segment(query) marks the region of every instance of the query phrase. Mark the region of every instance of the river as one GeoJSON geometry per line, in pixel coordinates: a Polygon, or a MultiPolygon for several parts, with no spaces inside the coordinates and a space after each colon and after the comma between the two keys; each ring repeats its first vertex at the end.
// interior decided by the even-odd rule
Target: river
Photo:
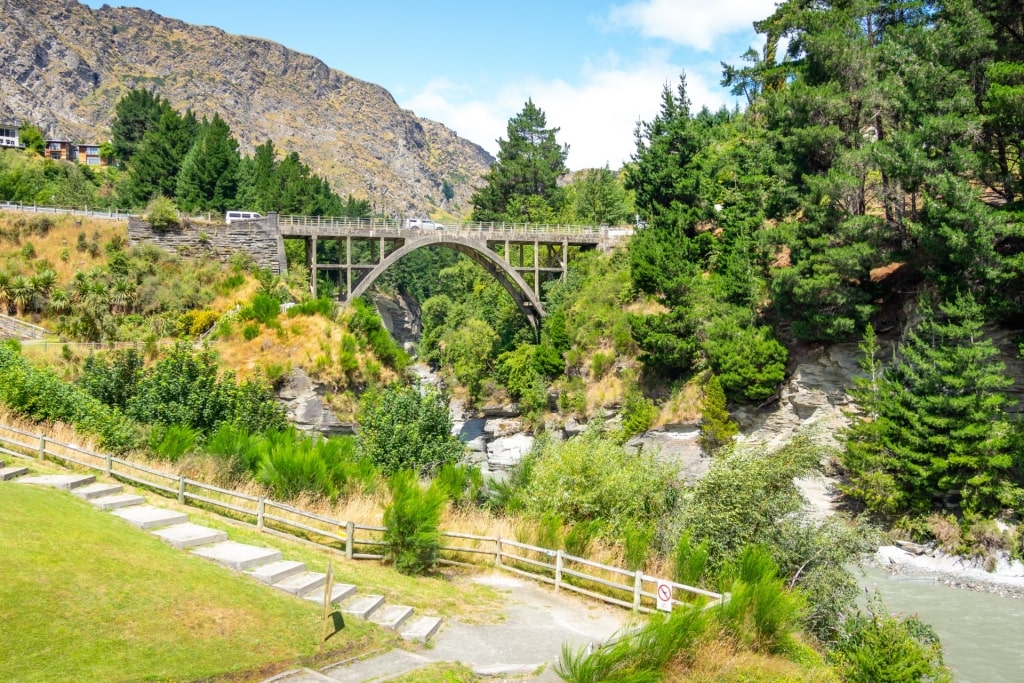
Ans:
{"type": "Polygon", "coordinates": [[[942,641],[947,665],[952,669],[957,683],[1019,683],[1024,681],[1024,600],[946,586],[930,578],[891,575],[881,568],[869,567],[861,581],[862,586],[878,589],[890,611],[910,614],[917,613],[921,619],[934,627],[942,641]]]}

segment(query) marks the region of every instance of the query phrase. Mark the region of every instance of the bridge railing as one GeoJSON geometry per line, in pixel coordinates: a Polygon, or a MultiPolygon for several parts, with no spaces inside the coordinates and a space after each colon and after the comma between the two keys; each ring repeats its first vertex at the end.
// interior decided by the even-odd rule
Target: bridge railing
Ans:
{"type": "Polygon", "coordinates": [[[278,226],[286,228],[291,227],[361,230],[373,229],[409,232],[428,232],[432,230],[490,236],[495,235],[513,235],[518,236],[529,235],[546,236],[553,235],[599,237],[606,236],[614,238],[632,233],[632,226],[535,224],[530,223],[478,222],[457,221],[442,223],[434,222],[434,228],[407,227],[409,221],[397,219],[329,217],[282,215],[278,217],[278,226]]]}
{"type": "Polygon", "coordinates": [[[130,217],[137,215],[116,208],[104,209],[89,208],[88,206],[75,207],[69,206],[54,206],[5,201],[0,203],[0,210],[10,210],[35,213],[60,214],[82,216],[94,218],[118,220],[126,220],[130,217]]]}

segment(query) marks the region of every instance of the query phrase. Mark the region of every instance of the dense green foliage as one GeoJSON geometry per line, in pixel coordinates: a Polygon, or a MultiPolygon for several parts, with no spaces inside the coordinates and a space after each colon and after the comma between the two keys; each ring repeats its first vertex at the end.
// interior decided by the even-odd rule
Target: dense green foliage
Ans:
{"type": "Polygon", "coordinates": [[[368,391],[361,398],[358,416],[357,451],[359,457],[368,459],[388,475],[406,468],[422,474],[432,474],[445,464],[457,461],[462,454],[463,446],[452,434],[452,422],[446,402],[439,392],[427,387],[394,384],[381,388],[368,391]]]}
{"type": "Polygon", "coordinates": [[[669,484],[674,472],[650,455],[630,453],[623,447],[601,436],[594,428],[566,442],[540,439],[529,456],[529,481],[522,493],[525,509],[538,519],[545,513],[557,514],[563,521],[573,524],[599,520],[607,537],[620,540],[628,528],[652,529],[663,519],[670,506],[669,484]]]}
{"type": "Polygon", "coordinates": [[[119,410],[105,404],[85,391],[62,380],[54,372],[34,368],[14,347],[4,344],[0,346],[0,402],[17,413],[37,422],[66,422],[85,433],[98,436],[101,447],[121,454],[138,446],[138,434],[134,424],[119,410]]]}
{"type": "Polygon", "coordinates": [[[866,611],[850,615],[843,626],[843,635],[833,655],[845,680],[851,683],[915,683],[919,681],[938,683],[949,683],[953,681],[952,673],[944,666],[941,645],[933,629],[914,616],[903,617],[890,614],[877,596],[870,601],[866,611]]]}
{"type": "Polygon", "coordinates": [[[556,138],[559,128],[547,128],[546,114],[529,99],[519,114],[509,120],[507,128],[508,139],[499,139],[497,161],[484,178],[485,184],[470,199],[474,207],[473,220],[519,222],[551,223],[562,202],[562,191],[558,184],[559,178],[568,172],[565,163],[569,147],[557,143],[556,138]]]}
{"type": "Polygon", "coordinates": [[[439,524],[442,511],[447,499],[441,486],[432,484],[425,488],[421,486],[416,472],[409,470],[398,470],[390,477],[391,502],[385,509],[383,519],[386,530],[381,538],[385,543],[385,558],[393,563],[398,571],[407,574],[421,574],[433,568],[436,562],[440,546],[439,524]]]}
{"type": "Polygon", "coordinates": [[[859,380],[854,393],[863,414],[849,429],[843,461],[852,479],[845,490],[873,510],[882,514],[929,513],[934,496],[957,495],[966,511],[994,515],[1005,508],[1018,508],[1024,500],[1022,481],[1023,454],[1013,445],[1012,432],[1016,428],[1005,411],[1010,401],[1004,392],[1013,382],[1003,374],[1004,365],[993,357],[999,352],[982,333],[981,308],[969,297],[962,297],[933,311],[924,306],[924,317],[899,347],[897,361],[883,372],[878,368],[876,339],[870,329],[862,348],[864,377],[859,380]]]}

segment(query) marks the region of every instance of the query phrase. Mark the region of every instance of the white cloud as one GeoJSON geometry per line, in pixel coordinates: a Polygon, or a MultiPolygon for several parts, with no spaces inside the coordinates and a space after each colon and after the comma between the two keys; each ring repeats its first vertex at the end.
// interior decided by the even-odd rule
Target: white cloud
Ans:
{"type": "MultiPolygon", "coordinates": [[[[623,67],[614,55],[609,55],[604,66],[584,65],[579,84],[571,84],[561,80],[532,80],[505,85],[493,93],[473,93],[446,80],[432,81],[406,104],[419,115],[442,122],[461,136],[481,145],[493,154],[497,152],[497,137],[505,138],[508,120],[520,112],[528,97],[546,113],[548,126],[560,128],[558,141],[569,144],[568,166],[573,170],[608,165],[613,169],[619,168],[635,150],[634,130],[638,120],[650,121],[658,114],[662,89],[667,84],[674,88],[684,67],[667,61],[662,54],[649,54],[643,63],[623,67]]],[[[715,109],[724,103],[724,96],[717,87],[717,76],[702,76],[699,70],[687,67],[687,90],[694,111],[705,105],[715,109]]]]}
{"type": "Polygon", "coordinates": [[[739,31],[750,30],[754,21],[768,17],[774,10],[776,0],[718,0],[711,2],[704,0],[635,0],[624,5],[612,7],[608,20],[612,26],[625,26],[638,29],[644,37],[664,39],[680,45],[703,51],[711,50],[719,38],[739,31]]]}

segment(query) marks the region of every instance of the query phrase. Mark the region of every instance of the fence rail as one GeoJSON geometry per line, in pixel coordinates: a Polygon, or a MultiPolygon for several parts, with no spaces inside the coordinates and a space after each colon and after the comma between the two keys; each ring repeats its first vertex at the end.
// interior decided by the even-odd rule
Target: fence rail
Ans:
{"type": "Polygon", "coordinates": [[[397,232],[404,234],[436,231],[440,232],[469,233],[475,236],[527,235],[546,236],[622,236],[634,232],[631,226],[585,225],[453,221],[444,224],[434,223],[432,228],[411,227],[409,220],[377,218],[350,218],[282,215],[277,218],[278,228],[304,228],[303,232],[316,232],[320,229],[340,230],[379,230],[397,232]]]}
{"type": "Polygon", "coordinates": [[[95,208],[91,209],[87,206],[79,207],[50,206],[6,201],[0,203],[0,210],[12,210],[36,213],[59,214],[82,216],[95,218],[117,220],[126,220],[130,217],[137,215],[116,208],[99,210],[95,208]]]}
{"type": "MultiPolygon", "coordinates": [[[[387,545],[382,536],[387,528],[334,519],[266,498],[224,488],[170,473],[106,453],[99,453],[0,423],[0,453],[27,459],[50,460],[79,465],[178,499],[179,503],[197,503],[216,514],[255,525],[259,530],[303,539],[337,551],[343,551],[348,559],[383,559],[382,553],[369,551],[387,545]]],[[[612,604],[642,612],[654,612],[656,585],[662,580],[644,573],[608,565],[565,553],[509,539],[441,530],[443,563],[466,565],[488,564],[505,571],[612,604]],[[467,556],[476,562],[463,561],[467,556]]],[[[673,605],[688,605],[700,597],[722,602],[724,595],[683,584],[669,582],[673,589],[673,605]]]]}

